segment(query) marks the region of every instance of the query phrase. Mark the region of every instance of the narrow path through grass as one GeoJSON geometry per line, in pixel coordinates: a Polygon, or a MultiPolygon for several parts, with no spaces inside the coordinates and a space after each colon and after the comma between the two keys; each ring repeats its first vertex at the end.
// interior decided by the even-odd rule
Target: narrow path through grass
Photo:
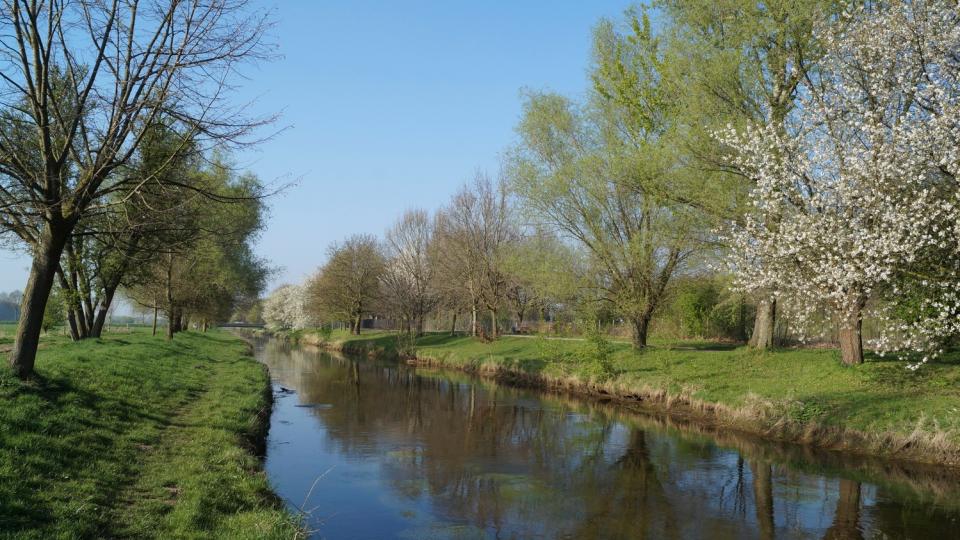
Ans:
{"type": "Polygon", "coordinates": [[[49,338],[38,359],[39,380],[27,383],[15,379],[6,367],[0,368],[0,536],[36,538],[113,537],[188,538],[291,538],[298,534],[296,523],[272,494],[254,450],[269,402],[268,377],[262,366],[247,356],[245,343],[225,333],[181,334],[171,343],[142,331],[72,344],[60,338],[49,338]]]}

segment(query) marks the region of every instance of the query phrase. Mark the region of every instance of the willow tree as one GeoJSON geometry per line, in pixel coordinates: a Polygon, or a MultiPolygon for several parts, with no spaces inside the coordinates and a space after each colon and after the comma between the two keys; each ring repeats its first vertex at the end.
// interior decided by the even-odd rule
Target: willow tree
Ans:
{"type": "Polygon", "coordinates": [[[269,271],[266,264],[253,253],[252,246],[264,224],[264,189],[258,178],[251,174],[238,174],[216,153],[211,164],[197,162],[181,171],[187,177],[178,177],[176,182],[192,189],[166,190],[169,198],[164,204],[162,228],[151,229],[146,239],[151,247],[151,255],[126,277],[125,294],[142,306],[164,312],[168,320],[168,338],[185,327],[191,316],[202,325],[229,317],[236,307],[259,296],[269,271]]]}
{"type": "Polygon", "coordinates": [[[28,246],[33,259],[25,291],[15,344],[10,359],[14,372],[23,377],[32,375],[44,310],[66,242],[79,222],[103,203],[108,194],[118,192],[135,193],[148,178],[131,178],[113,174],[136,153],[146,131],[160,115],[167,114],[192,135],[204,140],[237,141],[260,123],[243,117],[226,103],[230,79],[242,62],[268,54],[262,39],[267,25],[263,15],[250,11],[248,0],[109,0],[98,2],[55,0],[3,0],[0,20],[0,204],[4,210],[0,225],[28,246]]]}
{"type": "Polygon", "coordinates": [[[81,219],[66,242],[65,253],[58,270],[59,284],[64,293],[70,332],[74,340],[100,337],[108,314],[120,285],[131,288],[150,275],[142,270],[149,268],[166,247],[183,240],[189,231],[196,231],[204,216],[190,216],[184,210],[200,201],[214,211],[213,206],[226,202],[223,187],[205,183],[200,170],[205,159],[196,147],[163,122],[158,122],[146,132],[134,158],[113,173],[131,178],[150,178],[135,193],[115,192],[105,197],[104,202],[81,219]],[[197,197],[198,191],[218,197],[197,197]]]}
{"type": "Polygon", "coordinates": [[[602,22],[595,31],[593,80],[594,90],[589,103],[583,106],[559,95],[537,93],[529,94],[519,128],[522,143],[512,155],[513,185],[531,216],[580,242],[588,251],[602,278],[595,283],[601,298],[630,323],[635,347],[645,347],[650,323],[668,295],[673,276],[682,271],[698,247],[700,222],[689,205],[677,203],[669,194],[687,191],[691,178],[671,143],[675,113],[668,87],[662,84],[663,61],[660,40],[653,34],[648,18],[636,18],[632,34],[627,36],[617,33],[612,23],[602,22]]]}

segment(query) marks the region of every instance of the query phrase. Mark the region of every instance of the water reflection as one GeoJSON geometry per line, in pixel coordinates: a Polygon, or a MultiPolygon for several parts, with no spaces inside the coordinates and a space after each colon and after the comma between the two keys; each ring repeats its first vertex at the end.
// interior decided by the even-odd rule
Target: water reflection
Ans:
{"type": "Polygon", "coordinates": [[[296,394],[279,394],[273,417],[266,466],[274,487],[292,505],[311,510],[310,524],[320,538],[760,538],[957,538],[960,482],[937,469],[918,469],[761,442],[652,415],[625,413],[612,407],[507,387],[454,372],[418,369],[367,360],[357,362],[311,350],[287,349],[280,343],[263,343],[257,353],[270,368],[277,385],[295,390],[296,394]]]}

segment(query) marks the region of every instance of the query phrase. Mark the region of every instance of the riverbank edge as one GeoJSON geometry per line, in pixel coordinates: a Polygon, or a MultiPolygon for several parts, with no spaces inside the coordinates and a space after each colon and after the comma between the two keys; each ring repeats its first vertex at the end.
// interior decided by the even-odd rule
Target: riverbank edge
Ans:
{"type": "MultiPolygon", "coordinates": [[[[396,351],[375,345],[374,339],[354,338],[348,341],[325,341],[316,334],[305,334],[292,339],[295,343],[315,346],[332,351],[371,358],[399,360],[414,366],[452,369],[511,385],[579,396],[615,403],[627,410],[658,413],[698,423],[713,428],[731,430],[772,441],[810,446],[825,450],[926,465],[948,467],[960,473],[960,447],[941,432],[932,434],[918,429],[907,435],[891,431],[869,432],[815,422],[798,422],[781,412],[772,401],[755,398],[740,407],[695,398],[689,390],[674,391],[646,386],[626,388],[615,384],[584,381],[575,377],[557,377],[529,372],[478,357],[458,362],[416,351],[413,356],[403,356],[396,351]]],[[[263,334],[290,340],[290,336],[281,333],[273,334],[266,330],[263,334]]]]}
{"type": "MultiPolygon", "coordinates": [[[[230,333],[244,344],[246,357],[257,363],[263,375],[264,383],[260,390],[263,405],[254,416],[251,423],[251,428],[247,433],[245,442],[248,446],[247,450],[257,458],[259,468],[258,473],[266,475],[265,464],[273,409],[275,405],[276,397],[273,386],[273,380],[267,365],[256,359],[254,343],[249,340],[241,334],[230,333]]],[[[292,511],[284,500],[275,490],[271,484],[268,494],[269,502],[277,508],[286,512],[297,525],[299,535],[294,538],[307,537],[309,532],[303,527],[303,516],[292,511]]]]}
{"type": "Polygon", "coordinates": [[[258,402],[255,411],[251,410],[245,428],[236,433],[234,447],[238,450],[254,458],[253,466],[245,469],[244,474],[265,478],[266,489],[259,489],[251,503],[259,502],[285,516],[278,518],[286,521],[293,530],[291,539],[307,538],[308,532],[304,526],[302,516],[291,510],[283,499],[274,489],[267,478],[265,463],[269,433],[275,398],[272,379],[268,367],[256,359],[254,344],[240,335],[225,331],[224,335],[241,346],[233,358],[237,361],[248,363],[255,367],[259,374],[257,384],[249,386],[249,394],[257,396],[258,402]]]}

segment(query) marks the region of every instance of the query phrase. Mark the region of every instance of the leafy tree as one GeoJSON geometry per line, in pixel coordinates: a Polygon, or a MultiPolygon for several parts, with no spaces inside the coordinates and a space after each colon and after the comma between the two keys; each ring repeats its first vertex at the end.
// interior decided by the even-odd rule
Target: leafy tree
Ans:
{"type": "Polygon", "coordinates": [[[332,244],[328,250],[328,260],[307,285],[308,309],[322,320],[343,320],[350,321],[352,334],[360,335],[363,316],[373,313],[381,296],[380,286],[386,263],[381,247],[377,239],[370,235],[355,235],[350,237],[341,244],[332,244]]]}
{"type": "MultiPolygon", "coordinates": [[[[661,79],[674,103],[676,130],[673,144],[685,155],[685,161],[698,171],[699,184],[692,188],[712,195],[691,198],[689,190],[671,191],[667,196],[702,209],[706,215],[721,222],[740,221],[749,209],[746,193],[754,185],[750,174],[742,170],[713,134],[729,125],[742,127],[757,122],[771,121],[778,125],[798,107],[798,88],[806,77],[816,75],[824,47],[814,29],[817,23],[834,18],[849,3],[832,0],[777,0],[761,2],[746,0],[726,0],[719,2],[704,2],[697,0],[658,0],[654,5],[662,23],[663,55],[661,79]]],[[[750,343],[761,350],[772,346],[777,314],[775,289],[756,290],[757,315],[750,343]]],[[[643,43],[640,37],[648,33],[633,14],[628,17],[634,30],[631,41],[643,43]]]]}
{"type": "Polygon", "coordinates": [[[48,333],[52,329],[62,324],[65,319],[65,309],[66,307],[61,289],[54,287],[51,292],[51,296],[47,303],[44,313],[43,320],[42,329],[44,333],[48,333]]]}

